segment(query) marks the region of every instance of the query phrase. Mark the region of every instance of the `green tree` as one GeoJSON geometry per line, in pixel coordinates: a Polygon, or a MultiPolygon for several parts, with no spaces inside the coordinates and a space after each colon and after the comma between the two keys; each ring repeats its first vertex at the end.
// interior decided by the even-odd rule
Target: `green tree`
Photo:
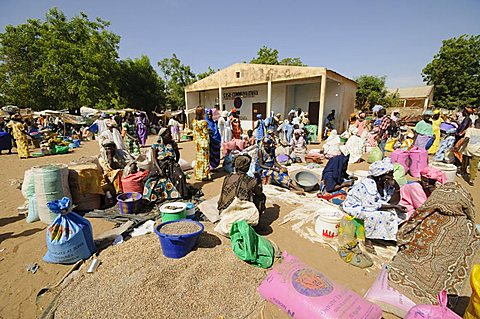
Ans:
{"type": "Polygon", "coordinates": [[[118,71],[118,51],[119,36],[107,30],[109,22],[99,19],[92,21],[83,13],[68,20],[64,14],[53,7],[46,15],[45,21],[30,19],[25,23],[15,26],[9,25],[5,28],[5,32],[0,34],[0,79],[4,79],[0,85],[0,92],[8,103],[40,109],[48,108],[59,109],[67,108],[74,109],[83,106],[94,106],[104,101],[109,101],[116,98],[116,75],[118,71]]]}
{"type": "Polygon", "coordinates": [[[303,64],[300,58],[285,58],[279,61],[279,51],[275,49],[270,48],[266,46],[262,46],[257,53],[257,57],[253,58],[249,63],[256,64],[282,65],[301,66],[307,66],[303,64]]]}
{"type": "Polygon", "coordinates": [[[128,59],[120,61],[119,94],[126,107],[141,109],[147,111],[155,111],[165,104],[164,83],[152,66],[148,57],[143,54],[140,58],[128,59]]]}
{"type": "Polygon", "coordinates": [[[284,58],[278,63],[281,65],[299,66],[306,66],[306,64],[303,64],[303,63],[300,58],[284,58]]]}
{"type": "Polygon", "coordinates": [[[376,76],[368,75],[363,75],[355,79],[358,85],[356,93],[356,107],[362,109],[368,109],[377,104],[382,104],[384,100],[387,95],[387,91],[385,85],[385,76],[380,77],[376,76]]]}
{"type": "Polygon", "coordinates": [[[209,66],[207,71],[202,73],[197,74],[197,79],[200,80],[209,76],[210,75],[215,73],[216,71],[209,66]]]}
{"type": "Polygon", "coordinates": [[[158,62],[158,66],[160,67],[166,86],[166,102],[167,106],[174,110],[178,109],[185,106],[185,96],[184,90],[186,86],[194,82],[196,78],[195,74],[191,70],[189,66],[182,64],[179,58],[174,53],[171,58],[166,58],[158,62]]]}
{"type": "Polygon", "coordinates": [[[444,40],[439,52],[434,57],[430,63],[426,65],[422,72],[422,76],[424,81],[435,86],[434,91],[434,102],[436,106],[451,109],[468,105],[478,106],[480,102],[480,35],[471,36],[469,35],[463,35],[458,38],[453,38],[444,40]]]}

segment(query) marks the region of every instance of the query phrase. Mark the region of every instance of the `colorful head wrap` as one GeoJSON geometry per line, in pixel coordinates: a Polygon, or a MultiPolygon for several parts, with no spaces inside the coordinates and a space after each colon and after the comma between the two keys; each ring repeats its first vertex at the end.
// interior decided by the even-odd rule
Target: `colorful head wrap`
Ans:
{"type": "Polygon", "coordinates": [[[440,183],[443,184],[446,182],[447,182],[447,178],[445,174],[441,171],[432,167],[426,166],[428,167],[423,168],[420,173],[421,176],[430,179],[435,180],[440,183]]]}
{"type": "Polygon", "coordinates": [[[383,160],[372,163],[369,167],[369,172],[371,176],[373,176],[377,177],[388,173],[393,171],[394,167],[392,163],[390,158],[384,158],[383,160]]]}
{"type": "Polygon", "coordinates": [[[440,110],[437,109],[433,111],[433,113],[434,115],[439,114],[440,114],[440,110]]]}

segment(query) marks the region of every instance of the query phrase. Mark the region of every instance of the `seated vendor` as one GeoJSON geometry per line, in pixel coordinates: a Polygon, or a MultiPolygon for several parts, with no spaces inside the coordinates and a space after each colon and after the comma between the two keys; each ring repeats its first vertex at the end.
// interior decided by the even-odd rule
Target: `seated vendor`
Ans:
{"type": "Polygon", "coordinates": [[[283,167],[277,162],[275,148],[272,138],[265,137],[259,146],[258,151],[258,165],[259,163],[258,171],[263,179],[265,184],[269,183],[286,188],[290,188],[303,194],[303,189],[299,186],[289,177],[287,168],[283,167]]]}
{"type": "Polygon", "coordinates": [[[400,188],[393,176],[393,165],[389,157],[369,165],[370,176],[362,180],[355,183],[349,192],[343,204],[343,210],[353,217],[364,221],[366,242],[366,247],[369,252],[374,252],[371,239],[377,239],[391,241],[395,241],[399,225],[406,217],[406,209],[402,206],[398,204],[400,200],[400,188]]]}
{"type": "Polygon", "coordinates": [[[247,175],[252,160],[249,155],[239,155],[234,158],[234,164],[235,172],[228,175],[224,178],[222,189],[218,203],[218,209],[220,213],[230,205],[236,197],[241,200],[253,202],[261,215],[265,209],[265,205],[266,197],[263,193],[261,180],[259,175],[256,173],[256,179],[247,175]]]}
{"type": "Polygon", "coordinates": [[[437,169],[430,167],[426,167],[420,171],[421,181],[408,184],[400,188],[400,193],[401,199],[399,204],[403,206],[407,209],[407,218],[410,218],[417,208],[418,209],[422,205],[436,188],[437,184],[444,184],[447,180],[445,174],[441,171],[437,169]]]}
{"type": "Polygon", "coordinates": [[[122,191],[121,181],[123,170],[128,162],[134,159],[129,154],[122,150],[116,148],[115,143],[111,140],[104,140],[102,143],[98,159],[103,172],[104,179],[102,187],[107,195],[107,198],[113,198],[116,193],[121,193],[122,191]]]}
{"type": "Polygon", "coordinates": [[[145,183],[144,192],[144,198],[153,202],[174,199],[191,199],[191,193],[188,187],[184,173],[179,164],[180,155],[177,143],[173,139],[170,128],[161,128],[158,137],[158,143],[152,145],[152,169],[148,178],[145,183]]]}
{"type": "Polygon", "coordinates": [[[330,159],[324,169],[322,173],[322,180],[320,184],[320,191],[317,197],[327,200],[334,204],[339,205],[345,200],[347,193],[345,189],[353,185],[353,181],[347,181],[346,179],[348,178],[347,169],[349,160],[349,156],[341,154],[330,159]]]}

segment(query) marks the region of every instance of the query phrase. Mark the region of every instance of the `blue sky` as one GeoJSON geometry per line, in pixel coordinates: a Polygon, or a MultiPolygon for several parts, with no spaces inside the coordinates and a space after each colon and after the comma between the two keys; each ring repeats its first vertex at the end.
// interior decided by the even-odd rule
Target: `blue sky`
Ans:
{"type": "Polygon", "coordinates": [[[222,68],[238,62],[249,61],[263,44],[278,49],[281,57],[300,57],[303,62],[311,66],[324,66],[352,78],[364,74],[387,75],[387,86],[398,87],[422,85],[421,70],[439,50],[442,40],[464,34],[480,34],[480,0],[474,0],[383,0],[275,1],[243,1],[129,0],[57,0],[0,0],[0,30],[4,30],[5,25],[23,23],[28,18],[43,18],[48,9],[55,6],[69,16],[75,15],[82,11],[88,14],[91,19],[98,17],[111,22],[110,30],[121,36],[119,56],[135,58],[146,53],[154,66],[164,57],[169,57],[174,53],[197,73],[205,71],[210,66],[215,69],[222,68]]]}

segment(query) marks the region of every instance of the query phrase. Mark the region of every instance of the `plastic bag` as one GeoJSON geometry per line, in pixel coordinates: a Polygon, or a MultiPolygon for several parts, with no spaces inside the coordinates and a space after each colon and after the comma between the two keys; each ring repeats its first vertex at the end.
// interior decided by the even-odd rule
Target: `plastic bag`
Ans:
{"type": "Polygon", "coordinates": [[[69,264],[74,263],[81,259],[87,259],[97,250],[93,238],[93,233],[91,225],[89,221],[74,212],[70,212],[70,199],[64,196],[62,199],[49,202],[47,204],[50,210],[58,215],[49,226],[46,233],[46,239],[48,251],[43,258],[44,261],[51,263],[56,263],[69,264]]]}
{"type": "Polygon", "coordinates": [[[473,265],[472,271],[470,277],[470,282],[472,290],[472,294],[471,297],[470,302],[462,319],[473,319],[480,318],[480,264],[473,265]]]}
{"type": "Polygon", "coordinates": [[[263,298],[277,305],[291,317],[301,319],[333,319],[344,318],[367,319],[380,319],[382,316],[382,310],[376,305],[364,299],[349,289],[331,282],[328,278],[321,273],[300,261],[299,259],[284,252],[282,263],[275,266],[261,284],[257,290],[263,298]]]}
{"type": "Polygon", "coordinates": [[[418,305],[410,309],[404,318],[405,319],[463,319],[456,314],[451,310],[447,306],[447,292],[443,289],[438,296],[439,305],[418,305]]]}
{"type": "Polygon", "coordinates": [[[367,159],[367,162],[371,164],[378,161],[382,160],[383,156],[382,152],[378,146],[371,150],[367,159]]]}
{"type": "Polygon", "coordinates": [[[214,229],[217,232],[224,236],[228,237],[230,233],[232,225],[237,221],[242,220],[246,221],[249,224],[255,226],[258,224],[259,218],[259,212],[255,205],[252,202],[248,201],[241,200],[235,197],[231,204],[220,214],[220,220],[214,229]]]}
{"type": "Polygon", "coordinates": [[[369,289],[364,297],[368,300],[380,306],[383,311],[395,314],[397,316],[403,318],[410,309],[416,305],[415,303],[398,291],[390,287],[388,283],[388,271],[386,266],[383,266],[381,272],[378,276],[376,280],[369,289]]]}
{"type": "Polygon", "coordinates": [[[397,140],[397,138],[390,138],[387,142],[385,146],[385,151],[392,152],[394,151],[394,146],[397,140]]]}
{"type": "Polygon", "coordinates": [[[232,249],[235,254],[238,258],[247,262],[248,263],[261,268],[268,268],[272,266],[274,259],[274,249],[271,243],[266,239],[258,235],[246,221],[241,220],[236,222],[232,225],[230,233],[232,249]]]}

